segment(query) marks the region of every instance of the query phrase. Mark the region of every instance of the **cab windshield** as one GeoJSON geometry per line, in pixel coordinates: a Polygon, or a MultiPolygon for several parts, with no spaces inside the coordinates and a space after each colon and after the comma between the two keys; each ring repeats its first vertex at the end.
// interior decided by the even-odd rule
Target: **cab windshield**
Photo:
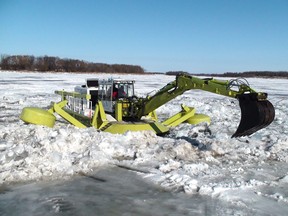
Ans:
{"type": "Polygon", "coordinates": [[[132,82],[130,83],[126,83],[120,82],[118,83],[114,83],[113,88],[113,93],[112,95],[113,99],[120,98],[126,98],[134,96],[134,86],[132,82]]]}

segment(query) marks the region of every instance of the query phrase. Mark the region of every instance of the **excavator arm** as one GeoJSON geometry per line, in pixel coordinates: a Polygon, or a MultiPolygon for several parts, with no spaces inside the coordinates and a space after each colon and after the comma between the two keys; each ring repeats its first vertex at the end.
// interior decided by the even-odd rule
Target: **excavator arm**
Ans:
{"type": "Polygon", "coordinates": [[[238,99],[239,101],[241,112],[241,119],[238,128],[232,137],[237,137],[250,135],[259,130],[269,125],[274,120],[275,112],[273,105],[267,100],[267,93],[257,92],[249,86],[248,82],[237,79],[224,81],[211,78],[203,79],[197,77],[181,74],[177,75],[175,80],[169,83],[157,92],[154,95],[139,99],[137,106],[137,112],[136,114],[139,119],[180,95],[189,90],[198,89],[225,96],[238,99]]]}

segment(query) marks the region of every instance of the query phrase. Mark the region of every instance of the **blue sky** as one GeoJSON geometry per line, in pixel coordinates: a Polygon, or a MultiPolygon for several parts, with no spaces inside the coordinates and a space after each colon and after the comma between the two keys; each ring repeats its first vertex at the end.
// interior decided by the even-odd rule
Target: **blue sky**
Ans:
{"type": "Polygon", "coordinates": [[[219,73],[231,71],[237,72],[256,70],[288,71],[288,0],[130,0],[13,0],[0,0],[0,54],[25,54],[39,56],[57,56],[63,58],[75,58],[93,62],[141,65],[146,71],[161,72],[180,70],[196,73],[219,73]]]}

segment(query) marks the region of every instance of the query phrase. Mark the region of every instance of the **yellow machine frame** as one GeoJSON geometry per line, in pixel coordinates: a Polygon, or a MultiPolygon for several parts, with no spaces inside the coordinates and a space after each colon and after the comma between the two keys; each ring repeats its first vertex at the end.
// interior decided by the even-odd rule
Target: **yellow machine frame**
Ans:
{"type": "MultiPolygon", "coordinates": [[[[241,112],[241,120],[237,130],[231,137],[247,136],[267,126],[274,120],[275,112],[273,105],[267,99],[267,93],[257,92],[251,88],[247,82],[238,79],[227,81],[219,80],[211,78],[201,79],[196,77],[183,74],[176,75],[176,80],[169,83],[154,94],[154,95],[143,98],[137,98],[134,94],[129,97],[125,98],[114,99],[111,101],[113,105],[113,110],[106,113],[101,100],[98,98],[92,100],[90,94],[77,92],[55,91],[62,97],[61,101],[57,103],[53,103],[50,109],[46,111],[35,107],[27,107],[23,109],[20,117],[24,122],[52,127],[54,126],[56,118],[53,114],[56,113],[73,125],[80,128],[93,127],[102,131],[113,133],[124,133],[127,131],[134,131],[149,130],[158,134],[162,134],[168,132],[170,127],[174,127],[184,122],[191,124],[198,124],[202,122],[210,123],[210,117],[203,114],[197,114],[195,108],[186,106],[182,104],[180,112],[159,123],[155,110],[164,104],[187,91],[193,89],[198,89],[225,96],[238,99],[240,104],[241,112]],[[76,112],[68,106],[70,98],[74,99],[80,99],[81,103],[90,112],[89,116],[76,112]],[[93,110],[91,105],[93,100],[93,110]]],[[[97,93],[98,80],[95,78],[96,88],[97,93]]],[[[113,84],[112,78],[109,83],[113,84]]],[[[86,91],[84,86],[84,92],[86,91]]],[[[120,82],[125,83],[125,81],[120,82]]]]}

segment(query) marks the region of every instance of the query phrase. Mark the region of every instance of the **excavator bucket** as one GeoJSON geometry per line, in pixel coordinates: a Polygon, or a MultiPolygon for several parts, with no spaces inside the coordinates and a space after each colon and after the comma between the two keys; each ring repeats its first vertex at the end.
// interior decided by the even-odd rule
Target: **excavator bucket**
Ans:
{"type": "Polygon", "coordinates": [[[232,138],[235,137],[248,136],[263,128],[267,127],[274,119],[275,115],[275,110],[271,102],[265,99],[258,99],[257,94],[258,93],[251,93],[247,94],[243,94],[238,96],[238,98],[241,110],[241,118],[240,123],[236,131],[232,136],[232,138]]]}

